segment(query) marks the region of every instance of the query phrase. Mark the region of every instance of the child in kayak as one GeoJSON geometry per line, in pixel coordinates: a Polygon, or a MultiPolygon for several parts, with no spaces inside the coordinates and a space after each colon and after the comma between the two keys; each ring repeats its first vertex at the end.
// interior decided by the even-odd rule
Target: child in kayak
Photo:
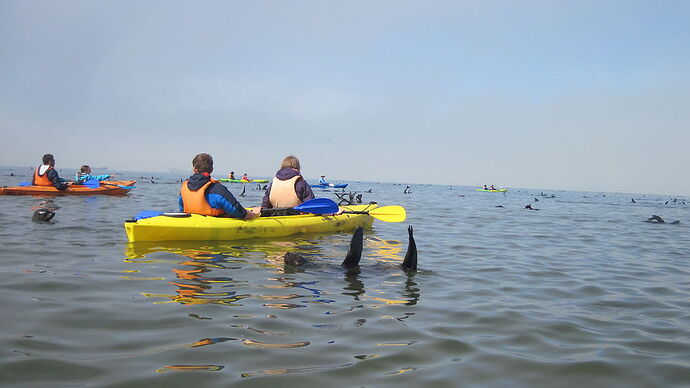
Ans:
{"type": "Polygon", "coordinates": [[[63,190],[67,189],[68,185],[66,181],[59,177],[58,173],[54,168],[55,160],[52,154],[45,154],[42,159],[43,164],[36,168],[31,185],[42,186],[53,186],[59,190],[63,190]]]}
{"type": "Polygon", "coordinates": [[[210,216],[224,216],[233,218],[248,219],[259,216],[260,208],[246,209],[239,203],[228,189],[217,181],[211,178],[211,173],[213,170],[213,159],[209,154],[203,153],[195,156],[192,162],[194,174],[189,177],[189,179],[182,183],[179,200],[179,205],[180,211],[210,216]]]}
{"type": "Polygon", "coordinates": [[[102,181],[110,178],[111,176],[107,174],[103,175],[91,175],[91,170],[88,165],[84,165],[80,167],[80,171],[76,173],[75,178],[75,183],[82,183],[91,180],[95,180],[102,181]]]}
{"type": "Polygon", "coordinates": [[[262,205],[263,209],[294,207],[308,200],[314,199],[314,195],[310,187],[300,173],[300,161],[294,156],[291,155],[284,158],[281,163],[280,167],[268,188],[263,198],[262,205]]]}

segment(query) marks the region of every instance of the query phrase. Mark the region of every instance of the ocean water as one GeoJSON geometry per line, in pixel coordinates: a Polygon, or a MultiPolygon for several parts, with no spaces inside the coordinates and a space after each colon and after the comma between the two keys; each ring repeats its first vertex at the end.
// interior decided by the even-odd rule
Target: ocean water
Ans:
{"type": "MultiPolygon", "coordinates": [[[[176,211],[180,177],[172,174],[124,173],[119,178],[136,178],[138,186],[126,197],[0,197],[0,323],[0,387],[143,386],[342,386],[623,387],[669,387],[690,385],[690,201],[686,198],[655,195],[582,192],[511,188],[506,194],[477,192],[471,187],[411,184],[411,194],[403,194],[406,184],[351,182],[346,190],[363,193],[363,201],[404,205],[409,219],[399,224],[376,221],[366,235],[360,274],[347,273],[339,265],[348,249],[350,234],[302,236],[271,240],[128,244],[122,222],[142,210],[176,211]],[[413,225],[419,254],[419,271],[408,274],[397,268],[407,250],[407,225],[413,225]],[[288,251],[299,252],[312,261],[308,267],[293,269],[283,267],[280,256],[288,251]],[[53,223],[32,223],[33,209],[52,206],[56,213],[53,223]],[[640,222],[654,214],[679,225],[640,222]]],[[[256,185],[227,184],[246,206],[259,205],[263,193],[256,185]]],[[[30,180],[30,169],[0,169],[0,186],[30,180]]],[[[333,190],[322,190],[316,195],[336,199],[333,190]]]]}

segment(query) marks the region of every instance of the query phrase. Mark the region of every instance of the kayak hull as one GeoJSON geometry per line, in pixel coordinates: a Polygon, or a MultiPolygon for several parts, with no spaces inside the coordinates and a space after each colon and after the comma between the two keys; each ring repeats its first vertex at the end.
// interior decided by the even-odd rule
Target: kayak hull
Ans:
{"type": "Polygon", "coordinates": [[[101,185],[97,188],[91,188],[80,185],[70,185],[66,190],[59,190],[52,186],[20,186],[16,187],[0,188],[0,195],[18,195],[41,196],[74,195],[127,195],[130,189],[118,186],[132,187],[137,181],[131,180],[129,181],[104,181],[100,182],[101,185]]]}
{"type": "Polygon", "coordinates": [[[322,184],[319,184],[315,185],[310,185],[310,187],[317,188],[344,188],[348,186],[348,184],[334,184],[326,185],[322,184]]]}
{"type": "MultiPolygon", "coordinates": [[[[205,216],[193,214],[187,217],[176,217],[158,216],[124,223],[125,231],[129,242],[150,241],[199,241],[236,240],[254,238],[268,238],[286,236],[297,234],[310,234],[340,232],[350,232],[359,226],[368,228],[372,226],[374,218],[366,214],[346,214],[331,216],[327,216],[308,214],[291,216],[263,217],[247,220],[229,218],[205,216]]],[[[345,206],[344,210],[367,211],[375,209],[377,204],[345,206]]]]}
{"type": "Polygon", "coordinates": [[[480,189],[476,189],[476,191],[487,192],[505,192],[509,189],[500,189],[490,190],[480,189]]]}
{"type": "Polygon", "coordinates": [[[266,179],[256,179],[249,181],[239,179],[231,179],[223,178],[218,180],[221,182],[238,183],[266,183],[269,181],[266,179]]]}

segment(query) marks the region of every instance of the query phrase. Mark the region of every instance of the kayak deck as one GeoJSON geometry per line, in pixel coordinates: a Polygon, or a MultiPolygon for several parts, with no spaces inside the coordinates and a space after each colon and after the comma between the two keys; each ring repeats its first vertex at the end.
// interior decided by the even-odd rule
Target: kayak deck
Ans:
{"type": "Polygon", "coordinates": [[[0,195],[19,195],[42,196],[69,195],[126,195],[130,189],[118,186],[132,187],[136,181],[131,180],[129,181],[101,181],[99,188],[92,188],[81,185],[70,185],[66,190],[59,190],[53,186],[23,186],[0,188],[0,195]]]}
{"type": "MultiPolygon", "coordinates": [[[[328,216],[310,214],[287,216],[263,217],[247,220],[219,217],[215,217],[193,214],[186,217],[177,217],[159,216],[132,221],[126,221],[124,225],[127,236],[129,242],[148,241],[183,241],[236,240],[254,238],[265,238],[287,236],[297,234],[310,234],[334,232],[349,232],[360,226],[367,228],[372,226],[374,218],[366,214],[347,214],[328,216]]],[[[342,209],[356,211],[369,211],[374,209],[378,206],[374,204],[346,206],[342,209]]]]}

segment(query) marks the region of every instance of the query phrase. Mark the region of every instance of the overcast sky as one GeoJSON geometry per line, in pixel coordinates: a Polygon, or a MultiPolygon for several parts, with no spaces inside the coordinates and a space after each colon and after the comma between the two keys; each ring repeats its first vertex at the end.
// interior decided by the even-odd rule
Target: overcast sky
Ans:
{"type": "Polygon", "coordinates": [[[214,156],[217,177],[231,170],[253,176],[272,176],[283,157],[291,153],[300,158],[306,178],[326,174],[329,179],[381,181],[647,193],[690,195],[690,1],[401,1],[60,1],[0,0],[0,165],[38,165],[44,152],[55,154],[59,167],[108,166],[111,170],[188,171],[194,154],[206,151],[214,156]]]}

